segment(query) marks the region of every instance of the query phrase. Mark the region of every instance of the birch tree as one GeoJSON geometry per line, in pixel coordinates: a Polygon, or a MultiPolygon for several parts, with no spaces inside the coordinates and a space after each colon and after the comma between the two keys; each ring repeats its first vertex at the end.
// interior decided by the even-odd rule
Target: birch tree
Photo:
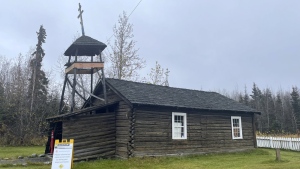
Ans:
{"type": "Polygon", "coordinates": [[[151,71],[149,75],[148,73],[149,78],[148,82],[152,84],[167,86],[169,86],[168,80],[169,72],[171,72],[167,69],[162,68],[160,64],[156,61],[156,64],[154,68],[151,68],[151,71]]]}
{"type": "Polygon", "coordinates": [[[145,62],[138,54],[138,49],[135,48],[136,41],[133,40],[134,35],[133,34],[133,25],[129,23],[128,17],[124,11],[123,14],[119,16],[118,22],[119,23],[115,25],[113,29],[114,35],[115,40],[113,45],[111,45],[112,54],[109,55],[109,60],[111,65],[109,73],[109,77],[120,79],[133,80],[137,80],[139,76],[138,71],[145,67],[145,62]]]}

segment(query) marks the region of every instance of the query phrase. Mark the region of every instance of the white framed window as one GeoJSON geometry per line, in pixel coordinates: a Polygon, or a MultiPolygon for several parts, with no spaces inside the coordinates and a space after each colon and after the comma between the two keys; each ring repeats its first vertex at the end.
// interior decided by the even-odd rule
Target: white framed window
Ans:
{"type": "Polygon", "coordinates": [[[241,116],[231,116],[232,133],[232,139],[243,139],[242,130],[242,125],[241,116]]]}
{"type": "Polygon", "coordinates": [[[172,139],[187,139],[187,122],[186,113],[173,112],[172,115],[172,139]]]}

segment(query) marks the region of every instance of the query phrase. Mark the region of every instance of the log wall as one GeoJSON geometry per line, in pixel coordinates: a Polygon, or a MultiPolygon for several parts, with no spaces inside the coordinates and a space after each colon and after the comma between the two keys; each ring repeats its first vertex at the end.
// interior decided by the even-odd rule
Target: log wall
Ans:
{"type": "Polygon", "coordinates": [[[123,101],[122,100],[119,104],[119,107],[117,111],[116,112],[116,157],[121,158],[128,158],[128,149],[130,138],[130,119],[132,112],[130,107],[123,101]]]}
{"type": "MultiPolygon", "coordinates": [[[[73,117],[68,120],[63,122],[63,129],[64,127],[63,136],[65,138],[75,138],[75,158],[79,159],[86,159],[102,157],[109,157],[128,158],[128,144],[130,140],[129,132],[130,126],[130,122],[131,110],[130,106],[111,90],[109,89],[107,92],[107,97],[108,103],[119,101],[119,105],[115,107],[115,112],[104,113],[96,114],[88,115],[90,114],[84,114],[79,116],[73,117]]],[[[99,100],[94,100],[94,105],[100,105],[105,103],[99,100]]],[[[98,94],[98,96],[103,97],[103,94],[98,94]]]]}
{"type": "MultiPolygon", "coordinates": [[[[128,150],[129,142],[131,138],[129,134],[130,134],[130,117],[132,112],[131,109],[130,105],[120,98],[113,90],[108,87],[107,88],[107,99],[108,103],[112,103],[118,101],[119,101],[119,105],[116,109],[115,120],[116,136],[115,134],[116,143],[115,152],[115,156],[118,158],[128,158],[129,154],[128,150]]],[[[99,100],[95,100],[94,104],[98,105],[103,104],[105,104],[103,102],[99,100]]],[[[103,92],[101,91],[98,95],[98,96],[103,97],[103,92]]]]}
{"type": "Polygon", "coordinates": [[[116,132],[115,125],[115,112],[108,112],[106,113],[94,114],[82,116],[76,116],[69,119],[70,120],[63,121],[63,139],[74,139],[74,160],[83,160],[95,158],[106,157],[114,157],[116,144],[115,139],[116,132]]]}
{"type": "Polygon", "coordinates": [[[173,111],[176,112],[182,112],[187,114],[187,140],[172,140],[172,111],[166,109],[150,108],[147,109],[139,108],[136,112],[135,132],[134,143],[134,156],[148,156],[167,155],[190,154],[199,154],[215,152],[224,152],[239,151],[254,148],[252,118],[252,114],[244,114],[220,112],[204,111],[205,112],[197,111],[173,111]],[[242,121],[243,139],[233,140],[231,130],[231,116],[242,116],[242,121]]]}

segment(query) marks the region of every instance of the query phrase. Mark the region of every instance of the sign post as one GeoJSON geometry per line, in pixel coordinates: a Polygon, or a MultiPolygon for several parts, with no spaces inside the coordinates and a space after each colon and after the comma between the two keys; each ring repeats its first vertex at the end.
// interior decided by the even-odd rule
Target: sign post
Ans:
{"type": "Polygon", "coordinates": [[[70,139],[70,140],[68,143],[66,139],[63,139],[62,142],[59,142],[59,140],[55,140],[54,152],[52,161],[52,165],[51,169],[71,169],[73,166],[73,156],[74,150],[73,152],[74,143],[74,139],[70,139]]]}

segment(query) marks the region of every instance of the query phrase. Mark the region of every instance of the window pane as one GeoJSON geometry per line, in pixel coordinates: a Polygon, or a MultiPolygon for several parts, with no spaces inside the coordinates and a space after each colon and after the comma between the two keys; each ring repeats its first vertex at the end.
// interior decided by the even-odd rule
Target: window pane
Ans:
{"type": "Polygon", "coordinates": [[[233,127],[239,127],[239,119],[233,119],[233,127]]]}
{"type": "Polygon", "coordinates": [[[234,135],[234,137],[240,137],[240,129],[239,128],[235,128],[233,129],[234,135]]]}
{"type": "Polygon", "coordinates": [[[175,127],[174,130],[174,135],[176,138],[180,138],[181,136],[181,128],[179,127],[175,127]]]}
{"type": "Polygon", "coordinates": [[[176,126],[184,126],[184,123],[183,118],[185,117],[181,116],[177,116],[177,114],[174,119],[175,119],[174,122],[175,124],[176,122],[176,126]]]}

